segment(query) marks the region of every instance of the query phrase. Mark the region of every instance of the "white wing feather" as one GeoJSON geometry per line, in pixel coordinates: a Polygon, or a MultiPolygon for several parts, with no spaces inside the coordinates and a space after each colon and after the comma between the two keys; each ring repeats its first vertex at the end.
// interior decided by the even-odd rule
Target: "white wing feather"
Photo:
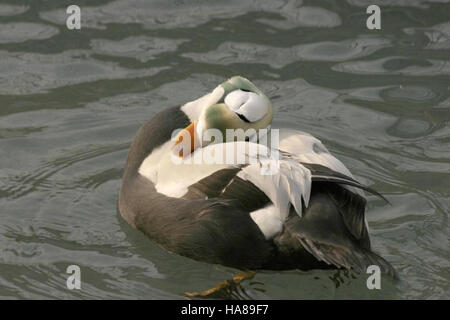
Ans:
{"type": "MultiPolygon", "coordinates": [[[[295,130],[285,129],[280,131],[280,138],[279,149],[289,153],[292,157],[294,159],[300,162],[306,163],[319,164],[354,179],[354,177],[351,172],[347,169],[343,163],[332,155],[322,143],[320,140],[306,133],[295,130]]],[[[357,188],[345,185],[343,187],[354,193],[364,197],[363,191],[357,188]]]]}
{"type": "Polygon", "coordinates": [[[309,170],[297,162],[291,159],[285,158],[281,156],[279,160],[273,159],[269,161],[265,161],[250,165],[242,169],[237,175],[241,178],[251,182],[267,195],[279,212],[279,218],[283,223],[289,214],[290,204],[293,205],[297,213],[300,217],[302,213],[302,197],[306,206],[309,201],[311,185],[311,174],[309,170]],[[278,171],[268,175],[261,175],[261,166],[268,166],[266,165],[278,166],[278,171]]]}

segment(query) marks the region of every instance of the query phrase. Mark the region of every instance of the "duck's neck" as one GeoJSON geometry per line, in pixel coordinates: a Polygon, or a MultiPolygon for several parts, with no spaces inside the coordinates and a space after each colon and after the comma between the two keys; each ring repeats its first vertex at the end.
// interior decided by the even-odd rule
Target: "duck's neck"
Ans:
{"type": "Polygon", "coordinates": [[[187,116],[181,111],[179,107],[175,107],[163,111],[154,116],[141,127],[135,137],[130,147],[125,168],[124,178],[135,176],[138,172],[139,168],[142,163],[153,151],[155,149],[171,139],[174,130],[186,127],[190,122],[187,116]]]}

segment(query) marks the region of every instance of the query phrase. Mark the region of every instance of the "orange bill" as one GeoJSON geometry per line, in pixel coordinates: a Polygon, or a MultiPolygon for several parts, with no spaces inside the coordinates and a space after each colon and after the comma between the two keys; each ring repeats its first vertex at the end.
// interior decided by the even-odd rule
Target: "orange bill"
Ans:
{"type": "Polygon", "coordinates": [[[182,147],[180,149],[179,147],[178,156],[184,158],[185,157],[192,153],[196,148],[198,145],[196,139],[196,132],[195,132],[197,121],[194,121],[188,126],[184,129],[179,132],[175,139],[175,142],[174,147],[182,143],[183,143],[182,147]],[[189,141],[185,141],[186,138],[189,141]]]}

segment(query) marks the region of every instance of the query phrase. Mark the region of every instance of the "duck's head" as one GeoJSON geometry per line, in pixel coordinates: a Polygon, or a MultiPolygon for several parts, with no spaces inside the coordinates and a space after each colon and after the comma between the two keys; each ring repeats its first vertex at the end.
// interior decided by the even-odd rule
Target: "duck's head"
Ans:
{"type": "Polygon", "coordinates": [[[176,136],[174,152],[178,153],[179,156],[185,157],[196,149],[215,142],[216,136],[220,133],[224,140],[218,142],[227,142],[227,135],[231,130],[242,129],[247,134],[233,136],[234,141],[252,138],[248,134],[257,133],[259,129],[264,129],[270,126],[273,117],[272,106],[266,95],[247,79],[239,76],[235,76],[224,82],[208,95],[198,100],[200,105],[198,120],[194,120],[188,127],[183,130],[176,136]],[[189,147],[179,148],[181,143],[186,141],[185,137],[189,137],[190,141],[189,147]]]}

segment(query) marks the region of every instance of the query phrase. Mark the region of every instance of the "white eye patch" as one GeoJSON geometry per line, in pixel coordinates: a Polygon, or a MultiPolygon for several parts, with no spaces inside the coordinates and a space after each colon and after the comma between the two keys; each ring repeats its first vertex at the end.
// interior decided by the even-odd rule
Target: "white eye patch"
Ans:
{"type": "Polygon", "coordinates": [[[237,90],[230,93],[225,97],[224,101],[227,106],[233,111],[244,116],[251,122],[257,121],[264,117],[267,113],[269,108],[267,99],[255,93],[239,90],[237,90]]]}

